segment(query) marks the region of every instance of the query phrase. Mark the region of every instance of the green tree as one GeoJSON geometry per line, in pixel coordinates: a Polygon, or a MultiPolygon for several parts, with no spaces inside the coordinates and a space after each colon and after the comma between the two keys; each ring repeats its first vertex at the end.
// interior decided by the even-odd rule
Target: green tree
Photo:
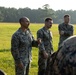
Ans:
{"type": "Polygon", "coordinates": [[[42,17],[41,15],[42,18],[51,17],[53,18],[54,17],[54,13],[55,13],[53,9],[51,9],[49,4],[46,4],[41,7],[43,7],[42,12],[42,17]]]}

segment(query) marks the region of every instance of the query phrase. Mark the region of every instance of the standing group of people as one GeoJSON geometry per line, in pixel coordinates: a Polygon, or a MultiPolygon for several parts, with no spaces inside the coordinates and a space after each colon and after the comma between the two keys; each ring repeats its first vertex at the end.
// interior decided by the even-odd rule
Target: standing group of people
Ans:
{"type": "MultiPolygon", "coordinates": [[[[49,58],[52,54],[54,52],[53,48],[52,39],[52,31],[51,33],[49,29],[52,27],[53,21],[53,19],[51,18],[46,18],[45,21],[44,27],[38,30],[37,33],[37,40],[35,40],[29,28],[30,22],[30,21],[27,17],[23,17],[19,19],[19,22],[21,26],[13,35],[11,41],[11,52],[15,62],[15,71],[16,75],[29,75],[29,68],[31,57],[31,53],[32,47],[38,47],[39,49],[38,64],[38,75],[47,75],[47,73],[48,67],[47,69],[49,58]]],[[[62,24],[58,25],[58,27],[60,38],[59,43],[59,47],[61,46],[63,41],[69,37],[73,35],[73,30],[74,32],[73,26],[69,23],[70,19],[70,16],[69,15],[65,15],[64,18],[64,22],[62,24]]]]}

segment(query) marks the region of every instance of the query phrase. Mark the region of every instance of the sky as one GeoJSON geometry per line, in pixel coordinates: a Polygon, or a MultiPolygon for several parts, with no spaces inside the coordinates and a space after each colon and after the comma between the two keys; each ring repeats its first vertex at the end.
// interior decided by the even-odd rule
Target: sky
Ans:
{"type": "Polygon", "coordinates": [[[50,8],[54,10],[62,10],[60,9],[67,10],[76,10],[76,0],[0,0],[0,6],[3,7],[7,7],[5,8],[11,7],[9,8],[13,7],[18,9],[19,8],[24,8],[28,7],[32,9],[35,9],[42,8],[43,5],[48,4],[49,4],[50,8]]]}

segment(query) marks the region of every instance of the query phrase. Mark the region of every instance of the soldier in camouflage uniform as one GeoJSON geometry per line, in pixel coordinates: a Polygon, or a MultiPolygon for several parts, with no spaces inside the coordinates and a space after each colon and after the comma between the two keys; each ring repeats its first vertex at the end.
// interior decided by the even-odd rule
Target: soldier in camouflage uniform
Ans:
{"type": "Polygon", "coordinates": [[[70,37],[63,42],[60,46],[57,52],[54,53],[50,58],[50,60],[48,66],[48,70],[49,70],[47,74],[45,75],[76,75],[76,36],[72,36],[70,37]],[[52,66],[51,64],[52,62],[52,66]]]}
{"type": "Polygon", "coordinates": [[[52,27],[53,20],[50,18],[46,18],[45,21],[45,26],[37,31],[37,40],[38,38],[41,39],[41,43],[39,45],[39,52],[38,65],[38,75],[45,75],[46,71],[47,64],[48,62],[47,63],[48,59],[49,55],[50,57],[52,50],[53,52],[52,39],[52,34],[49,29],[50,28],[52,27]]]}
{"type": "Polygon", "coordinates": [[[59,40],[59,45],[66,39],[71,36],[73,35],[73,25],[72,25],[69,23],[70,17],[69,15],[65,15],[64,18],[64,23],[60,24],[59,24],[58,28],[60,37],[59,40]]]}
{"type": "Polygon", "coordinates": [[[15,61],[15,67],[16,75],[28,75],[29,71],[29,67],[31,56],[31,52],[32,46],[37,46],[38,44],[38,42],[34,40],[34,39],[31,33],[29,27],[28,29],[30,22],[30,20],[26,17],[22,17],[22,19],[21,17],[19,21],[21,26],[14,34],[13,34],[11,42],[11,52],[15,61]]]}

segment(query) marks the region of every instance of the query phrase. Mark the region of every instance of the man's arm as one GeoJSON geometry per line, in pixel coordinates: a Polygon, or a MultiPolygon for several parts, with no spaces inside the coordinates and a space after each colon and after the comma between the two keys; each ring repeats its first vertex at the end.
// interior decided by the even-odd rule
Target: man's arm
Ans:
{"type": "Polygon", "coordinates": [[[32,47],[38,47],[38,41],[34,39],[33,35],[32,37],[33,41],[32,42],[32,47]]]}
{"type": "Polygon", "coordinates": [[[59,35],[63,35],[64,33],[63,28],[60,23],[58,26],[59,35]]]}
{"type": "Polygon", "coordinates": [[[34,39],[34,38],[30,30],[31,29],[28,29],[29,33],[30,36],[31,34],[32,42],[32,47],[38,47],[38,41],[34,39]]]}
{"type": "Polygon", "coordinates": [[[46,52],[43,41],[43,32],[42,31],[38,31],[37,34],[37,39],[41,39],[41,43],[39,45],[39,49],[42,54],[46,60],[47,57],[48,59],[48,54],[46,52]]]}
{"type": "Polygon", "coordinates": [[[19,40],[18,36],[13,35],[11,41],[11,52],[14,59],[18,64],[20,61],[19,50],[18,51],[19,44],[19,40]]]}
{"type": "Polygon", "coordinates": [[[37,39],[41,39],[41,44],[40,42],[39,47],[40,51],[45,51],[45,49],[43,41],[43,33],[40,29],[37,33],[37,39]]]}

